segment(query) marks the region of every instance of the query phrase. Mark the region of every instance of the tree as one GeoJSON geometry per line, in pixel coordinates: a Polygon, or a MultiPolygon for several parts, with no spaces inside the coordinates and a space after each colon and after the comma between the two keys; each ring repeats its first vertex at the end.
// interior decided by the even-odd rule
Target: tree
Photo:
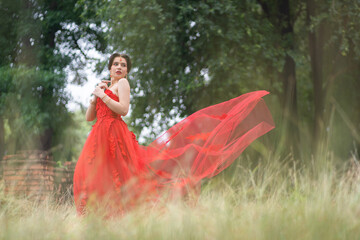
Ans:
{"type": "MultiPolygon", "coordinates": [[[[96,9],[86,9],[75,0],[58,1],[54,0],[39,0],[35,1],[25,0],[2,0],[0,4],[1,21],[0,54],[0,66],[1,80],[0,85],[1,93],[0,100],[1,104],[0,109],[0,142],[4,142],[4,120],[7,119],[12,133],[12,139],[5,146],[12,146],[7,152],[11,152],[28,147],[37,147],[46,151],[58,143],[53,142],[54,136],[61,135],[70,120],[66,105],[68,97],[65,91],[66,77],[65,67],[80,72],[84,59],[88,60],[83,48],[78,44],[81,39],[91,41],[92,45],[87,47],[93,47],[100,51],[104,51],[106,44],[100,22],[87,19],[87,16],[95,13],[96,9]],[[37,141],[29,141],[28,137],[32,140],[37,139],[40,144],[29,144],[37,141]]],[[[85,80],[78,73],[75,82],[80,83],[85,80]]],[[[3,147],[0,154],[4,153],[3,147]]]]}
{"type": "MultiPolygon", "coordinates": [[[[165,130],[168,126],[167,119],[186,116],[201,108],[230,99],[250,90],[256,90],[260,88],[270,89],[271,80],[263,81],[266,69],[271,66],[275,69],[281,68],[284,51],[278,43],[278,36],[271,33],[273,28],[269,21],[263,18],[262,8],[256,2],[248,1],[155,1],[135,0],[137,1],[112,1],[102,10],[111,30],[109,34],[112,45],[119,49],[123,49],[133,57],[136,69],[132,75],[134,93],[132,119],[132,126],[139,132],[141,128],[152,125],[156,119],[165,130]],[[161,116],[160,120],[154,116],[157,114],[161,116]]],[[[277,74],[270,74],[274,80],[277,74]]]]}
{"type": "MultiPolygon", "coordinates": [[[[355,86],[358,78],[356,70],[359,63],[359,47],[356,43],[359,39],[359,2],[354,0],[333,1],[309,0],[305,2],[293,0],[253,1],[180,1],[140,0],[124,1],[111,1],[100,10],[109,26],[109,38],[115,49],[124,49],[134,58],[136,70],[133,75],[134,105],[132,126],[138,130],[159,120],[154,116],[159,112],[162,129],[167,129],[166,121],[170,118],[187,116],[200,108],[226,100],[245,92],[262,88],[268,89],[279,97],[282,120],[277,126],[279,134],[283,140],[275,141],[282,151],[305,149],[306,144],[312,146],[312,153],[316,153],[319,146],[328,140],[327,129],[336,129],[344,123],[330,123],[332,105],[328,101],[334,98],[346,99],[342,96],[336,96],[347,87],[336,82],[345,77],[355,86]],[[305,141],[300,141],[300,127],[302,134],[301,138],[305,141]]],[[[353,88],[349,92],[351,99],[347,105],[352,106],[359,101],[357,92],[353,88]]],[[[348,109],[347,114],[354,115],[355,119],[360,119],[348,109]]]]}
{"type": "MultiPolygon", "coordinates": [[[[359,4],[356,0],[334,1],[308,0],[307,2],[294,0],[250,1],[216,0],[200,1],[165,1],[157,0],[89,1],[83,0],[81,4],[93,4],[98,6],[98,14],[94,17],[106,21],[109,40],[115,51],[125,51],[133,57],[135,69],[131,75],[133,112],[131,125],[138,134],[143,128],[159,123],[163,131],[169,127],[168,119],[180,118],[188,115],[201,108],[232,98],[244,92],[260,89],[269,89],[278,99],[271,98],[272,107],[277,123],[277,133],[272,136],[279,152],[287,154],[291,148],[293,152],[316,153],[318,148],[328,141],[331,136],[330,129],[335,132],[344,130],[343,123],[333,111],[335,103],[328,103],[332,99],[348,99],[349,103],[338,106],[351,106],[360,101],[356,92],[358,74],[356,70],[359,63],[359,48],[356,42],[359,38],[359,4]],[[338,95],[346,89],[350,92],[346,97],[338,95]],[[350,84],[344,85],[340,83],[341,79],[347,79],[350,84]]],[[[343,119],[349,114],[359,120],[360,117],[347,108],[344,114],[337,108],[343,119]]],[[[352,137],[358,139],[355,129],[351,130],[352,137]]],[[[158,132],[154,131],[148,138],[153,139],[158,132]]],[[[344,152],[349,151],[349,146],[343,148],[344,152]]],[[[310,158],[303,153],[304,160],[310,158]]]]}
{"type": "MultiPolygon", "coordinates": [[[[347,108],[346,115],[353,116],[352,119],[360,119],[360,116],[350,110],[349,106],[355,106],[360,101],[356,89],[359,85],[357,80],[359,77],[358,67],[360,54],[359,47],[357,43],[360,39],[359,31],[360,27],[359,21],[360,19],[360,2],[351,0],[345,1],[334,1],[308,0],[306,6],[307,18],[307,22],[309,26],[309,53],[311,65],[311,77],[313,84],[314,106],[313,141],[314,153],[318,152],[322,154],[321,148],[329,136],[329,130],[334,133],[337,123],[331,123],[333,118],[331,109],[335,106],[333,101],[336,99],[347,99],[348,102],[341,104],[347,108]],[[346,94],[340,94],[344,89],[348,89],[346,94]],[[353,86],[353,90],[349,88],[349,86],[353,86]],[[344,79],[348,79],[345,84],[344,79]]],[[[360,140],[356,134],[352,133],[353,137],[357,140],[359,146],[360,140]]],[[[356,131],[353,126],[349,126],[352,132],[356,131]]],[[[342,126],[340,131],[346,131],[342,126]]],[[[342,145],[338,141],[335,145],[342,145]]],[[[338,136],[342,136],[341,132],[338,136]]],[[[343,110],[337,109],[341,112],[343,110]]]]}

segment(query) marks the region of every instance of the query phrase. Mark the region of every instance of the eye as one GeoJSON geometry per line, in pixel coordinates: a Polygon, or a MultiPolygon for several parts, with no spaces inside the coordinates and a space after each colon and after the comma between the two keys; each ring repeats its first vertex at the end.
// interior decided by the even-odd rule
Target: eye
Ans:
{"type": "Polygon", "coordinates": [[[124,63],[123,62],[122,67],[126,67],[126,64],[124,63]]]}

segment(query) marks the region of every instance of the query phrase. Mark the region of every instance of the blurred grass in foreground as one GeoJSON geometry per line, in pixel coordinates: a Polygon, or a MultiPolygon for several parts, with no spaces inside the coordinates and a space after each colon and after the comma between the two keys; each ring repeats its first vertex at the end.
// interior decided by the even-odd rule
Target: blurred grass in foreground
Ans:
{"type": "Polygon", "coordinates": [[[262,160],[254,167],[250,167],[247,163],[253,162],[244,157],[225,174],[220,175],[204,184],[197,206],[190,206],[182,202],[159,203],[151,208],[140,207],[120,218],[113,218],[105,220],[95,214],[82,218],[77,217],[75,209],[72,203],[56,204],[51,198],[38,205],[26,199],[20,199],[3,195],[1,186],[0,203],[0,239],[358,239],[360,235],[360,174],[356,158],[352,159],[352,167],[343,168],[335,167],[335,162],[329,154],[322,165],[314,164],[307,166],[300,167],[290,159],[282,159],[271,157],[262,160]]]}

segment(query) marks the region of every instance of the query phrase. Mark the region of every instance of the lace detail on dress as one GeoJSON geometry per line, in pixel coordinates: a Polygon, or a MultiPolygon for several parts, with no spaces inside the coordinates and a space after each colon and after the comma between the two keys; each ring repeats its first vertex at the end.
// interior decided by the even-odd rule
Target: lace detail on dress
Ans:
{"type": "MultiPolygon", "coordinates": [[[[118,119],[122,119],[120,115],[114,112],[99,98],[97,101],[96,108],[96,115],[98,119],[98,120],[103,118],[108,117],[118,119]]],[[[119,98],[110,90],[106,89],[104,92],[112,99],[116,101],[119,101],[119,98]]]]}
{"type": "Polygon", "coordinates": [[[115,191],[118,195],[121,191],[121,189],[122,183],[120,179],[120,174],[115,168],[112,172],[113,176],[113,182],[115,189],[115,191]]]}
{"type": "Polygon", "coordinates": [[[116,147],[116,143],[117,141],[112,132],[110,131],[112,123],[115,121],[113,120],[109,120],[111,121],[106,121],[105,132],[106,130],[106,135],[109,136],[109,151],[111,155],[112,158],[116,158],[115,153],[116,147]]]}
{"type": "MultiPolygon", "coordinates": [[[[110,109],[101,99],[98,99],[96,105],[96,113],[97,119],[96,123],[92,126],[94,128],[96,125],[101,124],[105,124],[105,126],[106,132],[109,137],[110,141],[110,152],[112,157],[115,157],[116,142],[114,137],[111,135],[110,130],[111,125],[113,121],[113,120],[117,119],[122,121],[121,115],[117,114],[110,109]],[[105,119],[112,119],[109,121],[110,120],[104,121],[103,120],[105,119]]],[[[91,149],[91,153],[89,153],[88,159],[88,163],[91,164],[95,158],[96,156],[96,152],[98,140],[97,130],[93,133],[94,134],[93,138],[95,139],[92,144],[91,149]]],[[[112,99],[116,101],[118,101],[118,97],[110,90],[106,89],[104,92],[112,99]]]]}
{"type": "Polygon", "coordinates": [[[85,183],[83,183],[81,187],[80,199],[80,203],[78,207],[78,210],[81,215],[85,215],[86,213],[86,207],[88,199],[88,194],[87,187],[85,183]]]}
{"type": "Polygon", "coordinates": [[[95,159],[96,153],[97,137],[96,131],[94,132],[90,133],[95,135],[94,136],[95,141],[92,142],[92,145],[90,154],[88,156],[88,164],[92,164],[93,160],[95,159]]]}
{"type": "Polygon", "coordinates": [[[130,132],[132,136],[132,138],[137,144],[138,142],[136,138],[136,136],[131,130],[130,132]]]}
{"type": "Polygon", "coordinates": [[[116,144],[115,137],[112,136],[114,135],[109,135],[109,147],[110,153],[112,158],[116,158],[115,157],[116,144]]]}

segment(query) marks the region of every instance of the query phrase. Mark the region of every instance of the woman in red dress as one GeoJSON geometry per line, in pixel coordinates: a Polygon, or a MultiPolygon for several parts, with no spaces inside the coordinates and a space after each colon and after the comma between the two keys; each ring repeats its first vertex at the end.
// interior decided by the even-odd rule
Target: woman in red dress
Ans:
{"type": "Polygon", "coordinates": [[[157,199],[164,191],[172,196],[182,195],[192,189],[199,189],[200,181],[205,178],[209,178],[219,173],[232,163],[252,141],[274,128],[274,124],[270,112],[261,97],[269,93],[265,91],[251,92],[225,102],[202,109],[191,115],[172,127],[146,147],[139,145],[134,134],[129,130],[126,124],[122,119],[128,112],[130,100],[130,86],[126,77],[131,68],[130,58],[125,54],[114,53],[110,58],[108,68],[110,70],[111,84],[108,88],[105,80],[98,84],[93,92],[94,96],[86,113],[86,121],[92,121],[97,118],[87,139],[81,153],[75,169],[73,186],[75,204],[79,215],[84,214],[89,205],[103,207],[114,213],[120,212],[139,201],[147,201],[157,199]]]}

